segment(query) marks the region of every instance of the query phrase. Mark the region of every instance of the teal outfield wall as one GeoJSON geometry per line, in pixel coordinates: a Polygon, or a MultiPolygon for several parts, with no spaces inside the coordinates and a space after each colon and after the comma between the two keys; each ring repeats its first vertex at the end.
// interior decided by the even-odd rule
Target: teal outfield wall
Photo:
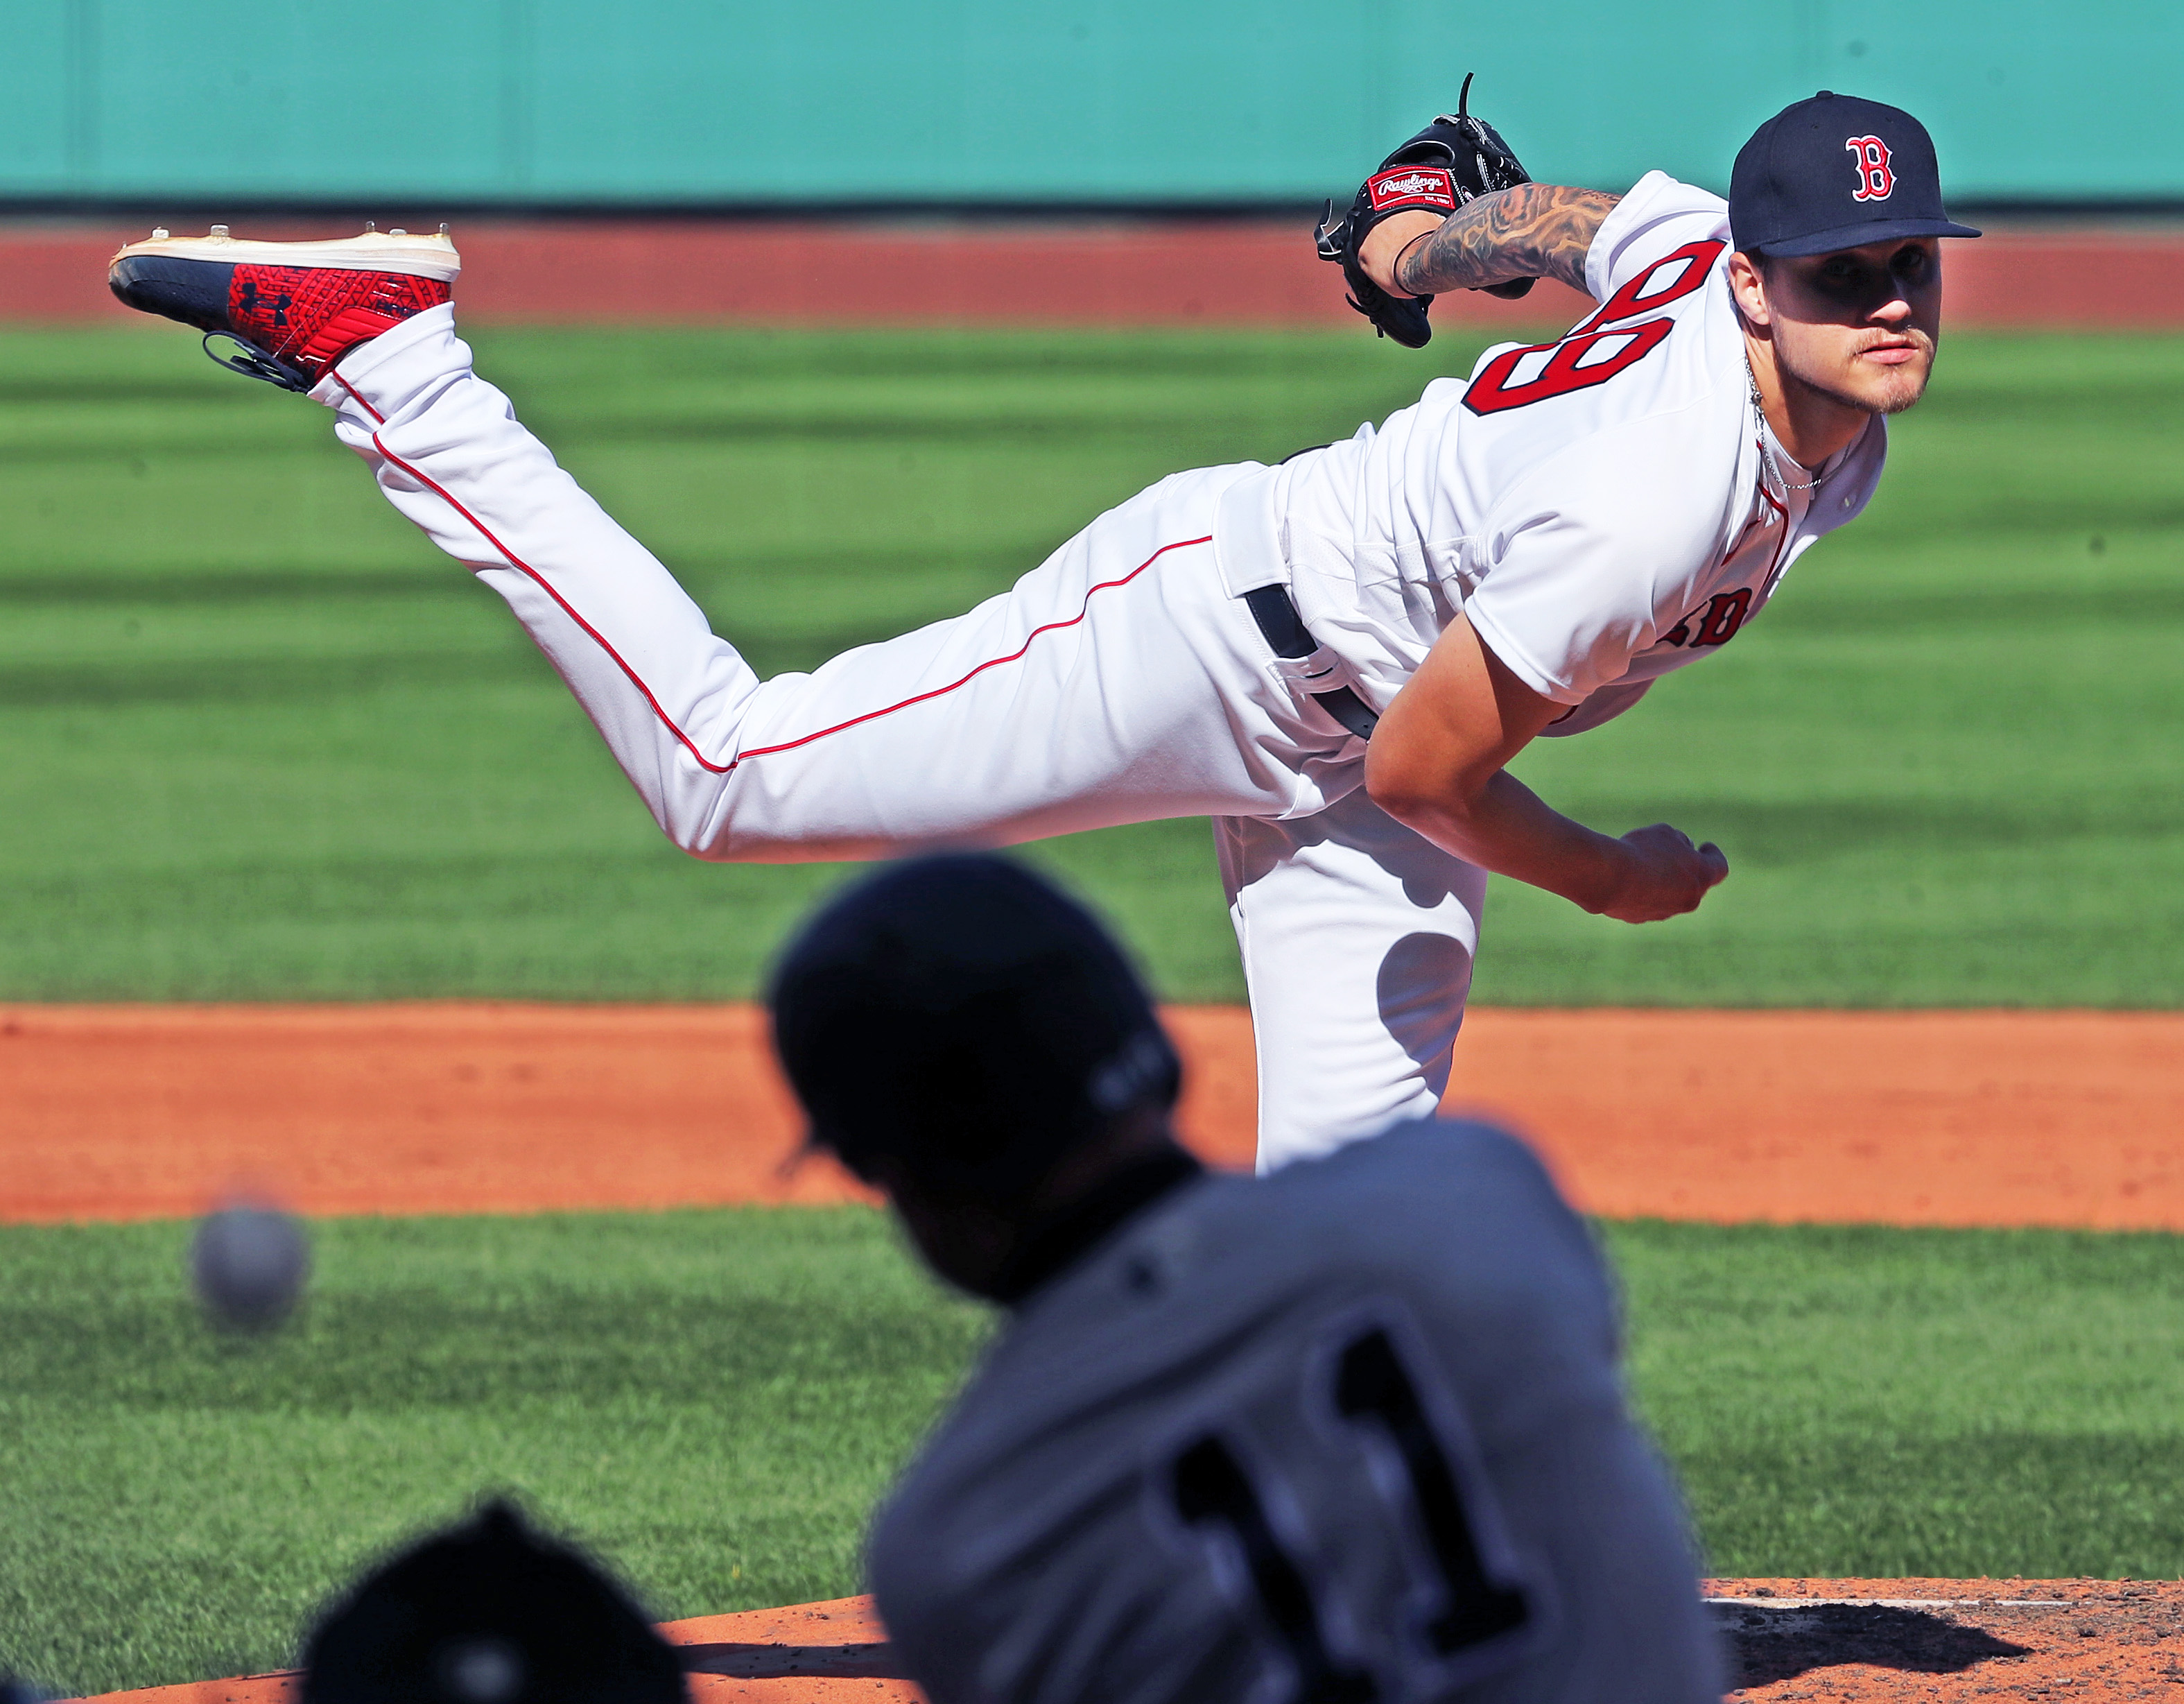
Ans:
{"type": "Polygon", "coordinates": [[[2184,200],[2184,5],[2171,0],[1907,0],[1852,5],[1843,0],[1567,0],[1552,7],[1392,0],[417,0],[374,6],[306,0],[0,0],[0,201],[159,204],[217,201],[538,204],[1204,204],[1299,202],[1351,185],[1388,146],[1452,98],[1466,68],[1479,72],[1474,100],[1540,176],[1619,188],[1653,165],[1719,188],[1739,141],[1771,110],[1823,85],[1907,105],[1934,130],[1952,194],[1960,200],[2184,200]]]}

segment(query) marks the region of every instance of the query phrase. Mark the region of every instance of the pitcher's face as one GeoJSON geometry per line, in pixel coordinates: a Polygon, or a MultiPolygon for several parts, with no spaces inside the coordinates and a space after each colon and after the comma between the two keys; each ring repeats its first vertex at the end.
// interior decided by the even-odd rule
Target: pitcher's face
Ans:
{"type": "Polygon", "coordinates": [[[1814,256],[1772,258],[1761,275],[1776,365],[1786,374],[1843,405],[1866,413],[1895,414],[1918,402],[1930,376],[1939,329],[1942,290],[1939,239],[1919,237],[1889,240],[1814,256]]]}

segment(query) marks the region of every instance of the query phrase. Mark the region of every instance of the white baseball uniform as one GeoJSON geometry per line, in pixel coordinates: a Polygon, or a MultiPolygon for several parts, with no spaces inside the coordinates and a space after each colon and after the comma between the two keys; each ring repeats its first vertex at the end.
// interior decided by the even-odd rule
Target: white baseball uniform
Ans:
{"type": "Polygon", "coordinates": [[[1263,1178],[1204,1176],[1154,1202],[1024,1299],[878,1516],[868,1571],[894,1647],[933,1704],[1243,1704],[1243,1701],[1521,1701],[1535,1704],[1718,1704],[1721,1684],[1677,1496],[1623,1400],[1613,1296],[1597,1250],[1527,1148],[1486,1126],[1422,1122],[1263,1178]]]}
{"type": "Polygon", "coordinates": [[[431,309],[355,349],[314,389],[396,506],[503,595],[589,713],[665,833],[699,858],[760,862],[880,856],[943,842],[1002,843],[1156,817],[1212,816],[1260,1048],[1261,1165],[1273,1165],[1436,1107],[1468,987],[1485,878],[1373,807],[1362,788],[1365,746],[1313,698],[1339,684],[1383,711],[1458,610],[1518,677],[1571,710],[1549,733],[1577,733],[1627,709],[1658,676],[1725,643],[1766,600],[1802,549],[1864,506],[1886,453],[1880,422],[1824,470],[1797,469],[1749,400],[1739,320],[1725,285],[1725,204],[1653,173],[1607,215],[1587,259],[1598,311],[1557,344],[1488,350],[1468,380],[1440,379],[1381,427],[1270,468],[1251,463],[1177,473],[1100,517],[1010,589],[958,617],[763,682],[650,554],[599,510],[473,369],[448,306],[431,309]],[[1301,658],[1276,657],[1243,595],[1284,586],[1319,649],[1301,658]]]}

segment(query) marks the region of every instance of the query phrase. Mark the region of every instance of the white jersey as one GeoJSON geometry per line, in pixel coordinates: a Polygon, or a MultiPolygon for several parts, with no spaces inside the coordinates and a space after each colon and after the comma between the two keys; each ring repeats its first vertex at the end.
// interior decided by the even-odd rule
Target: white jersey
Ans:
{"type": "Polygon", "coordinates": [[[1296,458],[1232,494],[1222,509],[1223,569],[1237,593],[1286,571],[1304,624],[1374,707],[1384,709],[1459,609],[1496,656],[1533,690],[1574,709],[1551,733],[1578,732],[1629,707],[1655,679],[1725,644],[1763,605],[1805,548],[1864,510],[1886,459],[1886,427],[1880,419],[1813,478],[1783,452],[1751,400],[1741,320],[1726,279],[1730,237],[1724,201],[1654,171],[1644,177],[1605,219],[1587,254],[1587,288],[1602,305],[1557,343],[1490,348],[1466,379],[1440,378],[1375,431],[1296,458]]]}
{"type": "Polygon", "coordinates": [[[1182,1187],[1133,1219],[1023,1304],[880,1514],[869,1558],[879,1609],[908,1673],[936,1704],[1226,1704],[1293,1699],[1526,1701],[1526,1704],[1717,1704],[1721,1684],[1676,1496],[1624,1405],[1612,1290],[1590,1237],[1524,1146],[1485,1127],[1420,1124],[1259,1180],[1215,1176],[1182,1187]]]}

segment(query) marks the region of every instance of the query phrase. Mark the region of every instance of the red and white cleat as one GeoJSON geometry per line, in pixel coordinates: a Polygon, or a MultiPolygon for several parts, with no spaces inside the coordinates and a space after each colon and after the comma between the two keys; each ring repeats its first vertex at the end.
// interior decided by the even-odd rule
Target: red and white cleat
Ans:
{"type": "Polygon", "coordinates": [[[306,392],[343,353],[426,309],[448,302],[461,263],[444,229],[432,236],[370,230],[354,237],[321,242],[259,242],[233,238],[226,226],[214,226],[205,237],[177,237],[157,230],[150,240],[122,248],[109,265],[109,287],[126,306],[189,324],[204,332],[206,351],[218,364],[290,389],[306,392]],[[211,348],[216,336],[239,346],[239,353],[220,355],[211,348]]]}

